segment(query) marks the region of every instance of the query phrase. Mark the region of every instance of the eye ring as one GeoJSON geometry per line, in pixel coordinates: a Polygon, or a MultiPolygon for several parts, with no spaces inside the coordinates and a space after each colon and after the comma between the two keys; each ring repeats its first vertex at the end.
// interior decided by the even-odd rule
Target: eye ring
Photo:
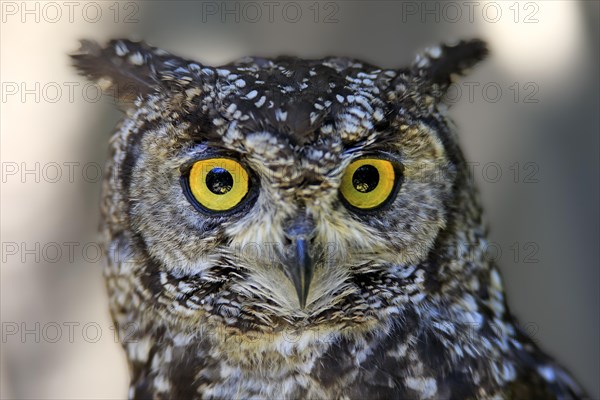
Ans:
{"type": "Polygon", "coordinates": [[[210,215],[225,215],[240,211],[251,200],[256,197],[255,178],[253,174],[233,158],[218,156],[197,160],[182,167],[182,174],[179,180],[186,198],[199,212],[210,215]]]}
{"type": "Polygon", "coordinates": [[[365,156],[357,159],[350,163],[343,174],[339,190],[339,196],[343,204],[348,208],[354,211],[361,212],[377,211],[390,204],[395,198],[403,181],[403,169],[402,164],[392,158],[378,155],[373,156],[365,156]]]}

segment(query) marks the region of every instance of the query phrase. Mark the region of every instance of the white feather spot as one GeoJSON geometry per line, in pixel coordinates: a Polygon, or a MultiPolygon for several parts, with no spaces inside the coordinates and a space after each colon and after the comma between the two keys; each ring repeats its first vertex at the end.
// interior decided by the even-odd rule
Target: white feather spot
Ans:
{"type": "Polygon", "coordinates": [[[440,48],[439,47],[435,47],[430,49],[429,50],[429,56],[433,58],[439,58],[442,54],[442,52],[440,48]]]}
{"type": "Polygon", "coordinates": [[[145,62],[144,61],[142,54],[138,52],[135,53],[129,56],[128,61],[132,64],[137,65],[141,65],[145,62]]]}
{"type": "Polygon", "coordinates": [[[420,393],[422,398],[426,399],[431,398],[437,393],[437,384],[435,378],[421,378],[409,377],[405,379],[406,385],[410,388],[420,393]]]}
{"type": "Polygon", "coordinates": [[[255,106],[258,108],[262,107],[264,104],[266,100],[266,96],[262,96],[256,103],[255,101],[255,106]]]}
{"type": "Polygon", "coordinates": [[[226,111],[231,114],[232,114],[236,111],[237,107],[238,106],[234,103],[231,103],[228,107],[226,111]]]}
{"type": "Polygon", "coordinates": [[[158,393],[165,393],[170,391],[171,390],[171,386],[169,381],[168,381],[164,375],[158,375],[154,380],[154,386],[158,393]]]}
{"type": "Polygon", "coordinates": [[[129,51],[127,47],[124,43],[120,42],[118,42],[115,47],[115,51],[117,55],[121,57],[128,53],[129,51]]]}
{"type": "Polygon", "coordinates": [[[373,118],[377,121],[379,121],[383,120],[384,116],[384,115],[381,109],[376,109],[373,114],[373,118]]]}
{"type": "Polygon", "coordinates": [[[556,378],[555,373],[553,368],[549,366],[541,366],[537,368],[539,373],[546,381],[550,382],[554,382],[556,378]]]}
{"type": "Polygon", "coordinates": [[[497,270],[496,269],[492,269],[490,273],[490,282],[493,289],[500,290],[501,292],[502,288],[501,279],[499,274],[497,270]]]}
{"type": "Polygon", "coordinates": [[[287,117],[287,112],[282,111],[281,109],[277,109],[275,113],[276,119],[281,122],[282,122],[286,121],[287,117]]]}
{"type": "Polygon", "coordinates": [[[310,123],[313,124],[314,124],[318,116],[318,114],[314,112],[311,112],[309,116],[310,116],[310,123]]]}

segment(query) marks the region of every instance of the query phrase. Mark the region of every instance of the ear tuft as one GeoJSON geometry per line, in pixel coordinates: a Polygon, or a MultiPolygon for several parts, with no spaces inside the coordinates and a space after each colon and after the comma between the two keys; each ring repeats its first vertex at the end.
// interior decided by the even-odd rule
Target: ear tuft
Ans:
{"type": "Polygon", "coordinates": [[[120,101],[127,103],[133,102],[137,98],[160,89],[161,82],[160,74],[186,61],[163,50],[152,47],[142,42],[136,42],[128,40],[112,40],[103,48],[94,41],[82,40],[80,49],[71,55],[74,65],[78,71],[92,81],[97,83],[105,92],[110,94],[120,101]]]}
{"type": "Polygon", "coordinates": [[[425,52],[421,53],[412,65],[413,73],[424,78],[430,84],[436,84],[440,86],[442,93],[447,89],[457,76],[463,76],[467,74],[469,69],[479,62],[486,58],[488,51],[486,43],[479,39],[474,39],[467,41],[461,41],[454,45],[443,45],[425,50],[425,52]]]}

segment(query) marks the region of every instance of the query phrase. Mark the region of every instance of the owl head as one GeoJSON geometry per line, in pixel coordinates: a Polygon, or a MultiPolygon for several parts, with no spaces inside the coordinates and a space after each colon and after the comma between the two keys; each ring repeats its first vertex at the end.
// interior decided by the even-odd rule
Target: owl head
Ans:
{"type": "Polygon", "coordinates": [[[171,320],[211,320],[239,330],[272,330],[291,325],[296,327],[320,325],[351,327],[377,321],[403,305],[433,295],[447,279],[461,283],[461,271],[450,271],[458,252],[453,245],[480,225],[478,207],[470,195],[464,162],[444,112],[444,95],[455,78],[487,55],[483,41],[475,40],[427,49],[407,68],[384,69],[353,59],[246,58],[215,68],[139,43],[116,39],[104,47],[86,41],[73,57],[78,70],[113,95],[127,113],[113,140],[112,175],[106,185],[106,222],[112,238],[125,238],[136,255],[137,267],[130,270],[155,298],[171,320]]]}

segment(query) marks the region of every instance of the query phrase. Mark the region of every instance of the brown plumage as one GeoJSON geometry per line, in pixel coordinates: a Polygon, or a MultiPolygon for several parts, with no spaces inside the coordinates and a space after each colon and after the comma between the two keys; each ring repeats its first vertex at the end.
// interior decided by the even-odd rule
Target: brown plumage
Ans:
{"type": "Polygon", "coordinates": [[[430,398],[540,398],[573,399],[583,396],[571,378],[518,330],[506,306],[500,275],[485,253],[487,243],[479,203],[456,138],[444,114],[443,95],[453,80],[488,54],[483,42],[476,40],[428,49],[408,68],[387,70],[352,59],[247,58],[221,67],[204,66],[141,43],[119,40],[102,47],[87,41],[73,57],[77,68],[121,101],[127,113],[112,140],[102,203],[108,265],[106,273],[113,317],[121,331],[132,373],[130,398],[430,398]]]}

